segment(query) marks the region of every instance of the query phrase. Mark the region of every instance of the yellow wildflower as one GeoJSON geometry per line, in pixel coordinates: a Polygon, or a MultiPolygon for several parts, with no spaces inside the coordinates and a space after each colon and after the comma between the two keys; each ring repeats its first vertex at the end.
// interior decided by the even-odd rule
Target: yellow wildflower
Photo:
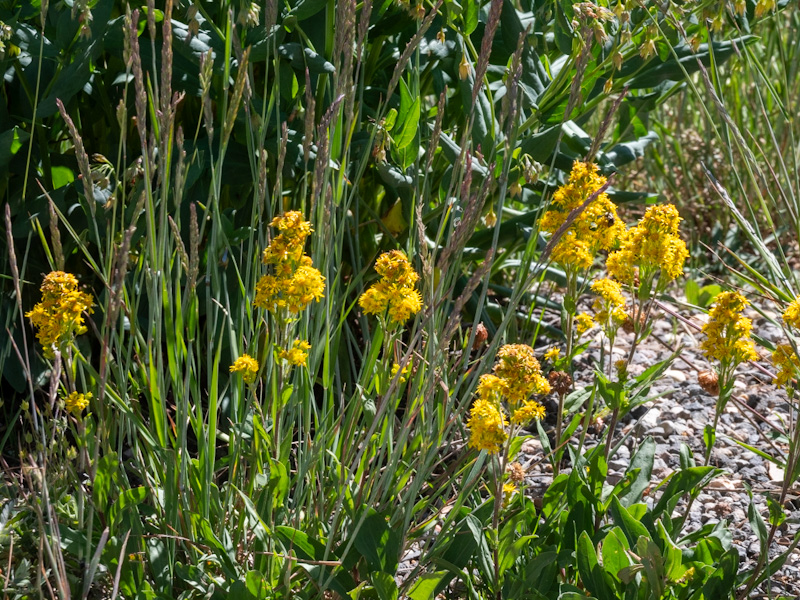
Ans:
{"type": "Polygon", "coordinates": [[[773,353],[772,358],[772,362],[778,370],[774,382],[778,387],[784,387],[791,383],[800,368],[800,360],[793,348],[790,344],[780,344],[773,353]]]}
{"type": "Polygon", "coordinates": [[[507,390],[507,385],[504,379],[491,374],[485,374],[481,376],[478,386],[477,391],[480,398],[495,403],[500,403],[507,390]]]}
{"type": "Polygon", "coordinates": [[[399,371],[400,375],[398,379],[398,384],[405,383],[411,370],[411,366],[410,362],[401,372],[399,363],[394,363],[391,370],[390,375],[390,379],[394,379],[397,375],[399,371]]]}
{"type": "Polygon", "coordinates": [[[638,270],[641,279],[653,277],[659,272],[661,280],[666,283],[675,279],[683,273],[683,266],[689,254],[685,244],[678,235],[678,230],[681,219],[674,205],[656,205],[648,208],[639,223],[626,233],[618,251],[609,255],[606,265],[609,272],[613,277],[626,284],[633,284],[638,270]]]}
{"type": "Polygon", "coordinates": [[[700,346],[707,358],[719,360],[722,364],[736,364],[759,359],[753,341],[749,338],[752,327],[751,320],[740,315],[749,302],[739,292],[727,291],[718,295],[714,304],[709,313],[709,322],[703,326],[702,331],[707,337],[700,346]]]}
{"type": "Polygon", "coordinates": [[[784,322],[788,325],[795,328],[800,328],[800,295],[793,302],[792,301],[782,315],[784,322]]]}
{"type": "Polygon", "coordinates": [[[320,271],[313,267],[311,258],[304,254],[305,241],[313,230],[308,222],[304,221],[300,212],[290,211],[273,219],[271,226],[279,229],[281,233],[274,238],[262,255],[262,262],[272,266],[273,273],[262,276],[256,285],[254,305],[274,313],[285,310],[293,314],[301,312],[311,301],[318,301],[324,296],[325,280],[320,271]]]}
{"type": "Polygon", "coordinates": [[[54,355],[53,350],[69,340],[75,335],[85,333],[86,329],[83,318],[83,312],[92,313],[92,301],[89,295],[78,290],[78,283],[74,275],[60,271],[54,271],[46,276],[41,287],[42,299],[30,312],[26,313],[26,317],[30,318],[32,325],[38,329],[37,337],[43,348],[45,356],[51,359],[54,355]]]}
{"type": "Polygon", "coordinates": [[[593,304],[593,310],[595,310],[597,319],[600,323],[615,326],[620,324],[627,319],[627,314],[625,310],[626,301],[619,284],[611,279],[606,278],[594,281],[591,285],[591,290],[598,295],[593,304]]]}
{"type": "Polygon", "coordinates": [[[86,394],[82,394],[75,392],[71,392],[65,399],[65,409],[77,417],[88,407],[90,399],[92,398],[92,392],[87,392],[86,394]]]}
{"type": "Polygon", "coordinates": [[[481,450],[485,450],[491,454],[499,453],[501,446],[507,438],[505,428],[508,424],[506,417],[494,403],[479,398],[472,406],[467,424],[470,434],[469,446],[481,450]]]}
{"type": "Polygon", "coordinates": [[[560,356],[560,348],[554,346],[545,352],[544,357],[545,360],[553,362],[557,360],[560,356]]]}
{"type": "Polygon", "coordinates": [[[517,488],[515,484],[510,482],[503,483],[503,504],[506,505],[511,499],[513,495],[517,492],[517,488]]]}
{"type": "Polygon", "coordinates": [[[544,418],[545,414],[545,407],[538,402],[533,400],[527,400],[520,407],[514,411],[511,417],[511,422],[520,425],[525,425],[534,420],[539,420],[544,418]]]}
{"type": "Polygon", "coordinates": [[[244,383],[251,384],[255,382],[259,369],[259,365],[256,359],[253,358],[247,354],[243,354],[235,360],[234,364],[230,366],[229,370],[233,373],[240,373],[244,383]]]}
{"type": "Polygon", "coordinates": [[[494,368],[495,375],[504,381],[506,387],[504,394],[512,405],[516,405],[526,401],[531,394],[546,394],[550,392],[550,383],[543,377],[540,365],[534,354],[533,350],[530,346],[522,344],[512,344],[501,347],[497,354],[498,360],[494,368]]]}
{"type": "Polygon", "coordinates": [[[306,341],[297,339],[293,343],[291,348],[287,349],[280,349],[278,352],[279,359],[287,361],[290,365],[297,366],[305,366],[308,358],[308,351],[312,346],[306,341]]]}
{"type": "Polygon", "coordinates": [[[579,336],[582,335],[589,330],[594,327],[595,323],[591,316],[586,313],[581,313],[576,315],[574,319],[576,331],[579,336]]]}
{"type": "Polygon", "coordinates": [[[366,314],[374,314],[381,315],[387,312],[389,323],[403,323],[422,309],[422,299],[420,293],[413,287],[419,278],[404,253],[398,250],[394,250],[383,254],[376,260],[375,269],[382,278],[370,287],[359,299],[359,304],[366,314]]]}
{"type": "MultiPolygon", "coordinates": [[[[607,194],[604,192],[599,194],[574,220],[553,249],[552,256],[553,261],[562,265],[583,269],[591,267],[595,253],[599,250],[609,250],[616,246],[620,238],[625,233],[625,225],[618,218],[616,205],[612,202],[607,194]]],[[[555,233],[566,221],[571,212],[580,206],[606,183],[606,178],[599,174],[599,170],[596,164],[575,161],[567,182],[555,191],[552,201],[552,208],[543,215],[540,225],[542,232],[555,233]]]]}

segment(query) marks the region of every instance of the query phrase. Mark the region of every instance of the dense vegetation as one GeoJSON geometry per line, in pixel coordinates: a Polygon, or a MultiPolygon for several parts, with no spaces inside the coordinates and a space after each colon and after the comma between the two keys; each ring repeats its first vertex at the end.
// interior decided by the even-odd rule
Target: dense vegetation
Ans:
{"type": "Polygon", "coordinates": [[[784,469],[783,489],[764,516],[751,506],[750,520],[764,550],[757,564],[744,568],[724,522],[689,531],[685,518],[696,496],[723,471],[711,463],[719,418],[729,401],[740,364],[761,361],[794,410],[800,323],[796,263],[800,213],[795,131],[800,57],[792,37],[798,14],[771,0],[660,2],[306,0],[126,5],[112,0],[25,1],[0,5],[2,223],[0,448],[6,485],[0,492],[0,580],[8,598],[368,598],[703,599],[743,598],[778,570],[793,549],[770,553],[787,494],[800,475],[800,431],[795,418],[771,439],[775,453],[761,453],[784,469]],[[681,467],[664,481],[652,481],[655,442],[641,438],[621,481],[607,480],[608,464],[622,444],[619,422],[660,395],[653,390],[676,357],[638,369],[637,351],[665,310],[710,312],[700,335],[708,364],[700,383],[716,400],[716,418],[704,430],[704,454],[681,450],[681,467]],[[536,439],[552,482],[540,499],[526,493],[526,468],[518,460],[525,442],[536,439]],[[785,330],[777,346],[752,334],[745,295],[785,330]]]}

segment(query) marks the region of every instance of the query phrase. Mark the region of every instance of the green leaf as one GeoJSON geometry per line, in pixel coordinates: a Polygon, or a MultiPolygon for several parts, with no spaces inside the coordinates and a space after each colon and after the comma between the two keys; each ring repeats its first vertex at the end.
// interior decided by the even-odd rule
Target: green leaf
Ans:
{"type": "Polygon", "coordinates": [[[714,467],[708,466],[702,466],[700,467],[692,467],[674,473],[669,476],[666,481],[666,486],[658,502],[653,510],[653,517],[657,518],[669,508],[673,508],[680,496],[686,493],[693,492],[703,488],[714,478],[721,474],[723,471],[714,467]]]}
{"type": "Polygon", "coordinates": [[[108,520],[109,526],[113,528],[114,526],[119,525],[118,521],[128,509],[129,510],[145,501],[147,497],[147,489],[143,486],[134,488],[123,491],[108,510],[108,520]]]}
{"type": "Polygon", "coordinates": [[[492,551],[490,550],[488,542],[484,534],[482,524],[474,515],[470,514],[465,519],[466,524],[474,539],[477,545],[477,549],[478,565],[481,571],[482,576],[490,580],[494,575],[494,561],[492,551]]]}
{"type": "MultiPolygon", "coordinates": [[[[403,150],[408,147],[417,135],[419,126],[420,112],[420,98],[415,98],[407,110],[404,119],[399,123],[400,130],[399,134],[393,138],[393,146],[399,150],[403,150]]],[[[401,110],[401,119],[403,114],[401,110]]]]}
{"type": "Polygon", "coordinates": [[[479,14],[480,4],[477,0],[467,0],[465,9],[462,14],[462,18],[464,23],[464,35],[468,36],[472,34],[477,27],[479,14]]]}
{"type": "Polygon", "coordinates": [[[600,600],[614,600],[614,594],[612,590],[605,579],[606,575],[598,561],[596,551],[592,542],[586,531],[583,531],[579,537],[576,555],[577,555],[578,570],[585,588],[600,600]]]}
{"type": "Polygon", "coordinates": [[[431,573],[426,573],[418,577],[411,589],[409,590],[408,597],[412,600],[431,600],[434,596],[437,587],[442,579],[449,576],[448,571],[438,571],[431,573]]]}
{"type": "Polygon", "coordinates": [[[105,513],[108,508],[108,503],[109,495],[112,489],[112,485],[118,482],[119,461],[116,452],[111,452],[100,458],[93,486],[93,499],[95,504],[102,513],[105,513]]]}
{"type": "Polygon", "coordinates": [[[731,548],[722,557],[719,562],[719,566],[709,577],[702,589],[704,598],[709,600],[715,598],[727,598],[734,589],[736,584],[736,575],[739,563],[739,556],[738,552],[735,548],[731,548]]]}
{"type": "Polygon", "coordinates": [[[615,527],[605,536],[602,546],[602,551],[603,567],[607,573],[609,573],[614,580],[621,581],[619,574],[625,568],[630,566],[631,562],[630,558],[626,552],[630,547],[624,533],[620,527],[615,527]]]}
{"type": "MultiPolygon", "coordinates": [[[[628,542],[631,546],[635,545],[640,537],[649,537],[647,529],[630,513],[628,508],[624,507],[616,497],[612,497],[611,509],[612,518],[615,523],[623,532],[628,542]]],[[[632,505],[631,510],[638,505],[632,505]]]]}
{"type": "Polygon", "coordinates": [[[354,546],[365,559],[371,570],[376,571],[381,571],[392,574],[396,571],[399,558],[401,540],[394,528],[390,527],[385,515],[377,512],[373,508],[368,508],[368,515],[364,520],[354,538],[354,546]]]}
{"type": "Polygon", "coordinates": [[[0,167],[5,167],[26,141],[30,138],[30,134],[16,126],[0,134],[0,167]]]}
{"type": "Polygon", "coordinates": [[[396,122],[398,116],[398,112],[395,108],[391,108],[384,119],[383,126],[386,132],[391,132],[396,122]]]}
{"type": "Polygon", "coordinates": [[[649,486],[654,460],[654,456],[656,449],[656,444],[652,437],[648,436],[641,444],[636,452],[633,456],[627,469],[627,473],[634,474],[634,479],[625,493],[620,495],[619,499],[622,505],[626,507],[641,501],[643,493],[649,486]]]}
{"type": "Polygon", "coordinates": [[[250,594],[254,600],[265,600],[267,599],[270,588],[262,573],[256,570],[251,570],[246,573],[245,583],[247,591],[250,594]]]}
{"type": "Polygon", "coordinates": [[[393,575],[382,571],[375,571],[370,573],[370,580],[380,600],[397,600],[399,592],[393,575]]]}

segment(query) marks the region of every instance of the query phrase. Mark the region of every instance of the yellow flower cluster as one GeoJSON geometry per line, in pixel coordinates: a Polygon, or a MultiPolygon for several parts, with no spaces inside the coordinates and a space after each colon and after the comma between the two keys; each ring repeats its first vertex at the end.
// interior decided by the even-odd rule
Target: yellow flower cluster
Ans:
{"type": "Polygon", "coordinates": [[[467,425],[470,431],[469,446],[481,450],[485,450],[492,454],[499,453],[501,447],[507,438],[505,428],[508,424],[506,417],[495,403],[479,398],[472,406],[467,425]]]}
{"type": "Polygon", "coordinates": [[[366,314],[382,315],[387,312],[389,322],[401,324],[408,320],[412,315],[420,311],[422,307],[422,299],[420,293],[413,287],[419,278],[403,252],[398,250],[393,250],[383,254],[377,259],[375,269],[382,278],[370,287],[359,299],[359,304],[366,314]]]}
{"type": "Polygon", "coordinates": [[[401,372],[399,363],[394,363],[391,369],[390,376],[390,380],[395,378],[400,371],[400,375],[398,379],[398,384],[405,383],[411,370],[411,363],[407,364],[405,368],[401,372]]]}
{"type": "Polygon", "coordinates": [[[749,318],[740,315],[749,302],[738,292],[729,291],[720,293],[717,297],[713,306],[709,312],[709,322],[703,326],[702,331],[707,337],[700,346],[707,358],[719,360],[723,365],[738,364],[759,358],[754,343],[750,338],[752,323],[749,318]]]}
{"type": "MultiPolygon", "coordinates": [[[[582,211],[572,223],[553,249],[552,258],[556,263],[581,269],[588,269],[592,265],[594,256],[598,250],[610,250],[616,246],[620,238],[625,232],[625,224],[618,218],[616,206],[604,191],[582,211]]],[[[553,196],[552,203],[553,209],[547,211],[542,217],[541,230],[550,233],[555,233],[565,222],[571,211],[579,207],[606,183],[606,178],[599,174],[598,165],[575,161],[567,183],[558,188],[553,196]]]]}
{"type": "Polygon", "coordinates": [[[257,360],[247,354],[244,354],[236,359],[233,365],[230,366],[230,372],[240,373],[244,382],[248,384],[251,384],[255,382],[259,369],[259,365],[257,360]]]}
{"type": "Polygon", "coordinates": [[[279,359],[286,360],[290,365],[297,366],[305,366],[308,358],[308,351],[312,346],[306,341],[297,339],[293,343],[292,347],[289,349],[282,349],[278,351],[278,355],[279,359]]]}
{"type": "Polygon", "coordinates": [[[774,382],[777,386],[784,387],[791,382],[800,368],[800,360],[793,348],[790,344],[780,344],[773,353],[772,358],[772,362],[778,370],[774,382]]]}
{"type": "Polygon", "coordinates": [[[546,361],[555,362],[560,356],[560,348],[554,346],[545,352],[544,357],[546,361]]]}
{"type": "Polygon", "coordinates": [[[627,314],[625,310],[626,300],[622,292],[620,284],[607,278],[594,281],[591,285],[591,290],[599,296],[593,301],[593,309],[597,313],[596,318],[601,324],[618,325],[624,322],[627,318],[627,314]]]}
{"type": "Polygon", "coordinates": [[[583,334],[591,329],[595,326],[595,322],[589,314],[585,313],[580,313],[575,316],[575,327],[576,331],[579,336],[583,334]]]}
{"type": "Polygon", "coordinates": [[[784,322],[789,326],[800,329],[800,295],[792,302],[789,305],[782,315],[784,322]]]}
{"type": "Polygon", "coordinates": [[[85,333],[86,329],[83,319],[83,312],[92,313],[92,301],[89,295],[78,290],[78,282],[74,275],[60,271],[54,271],[46,275],[41,287],[42,299],[26,316],[31,320],[32,325],[38,329],[37,337],[42,346],[46,357],[51,359],[54,355],[54,350],[70,339],[75,335],[85,333]]]}
{"type": "Polygon", "coordinates": [[[511,423],[522,425],[544,417],[546,409],[539,403],[529,397],[534,394],[546,394],[550,392],[550,383],[542,376],[541,367],[530,346],[519,344],[503,346],[498,352],[498,359],[494,368],[494,374],[486,374],[482,376],[477,389],[478,398],[472,406],[467,426],[470,431],[469,446],[492,453],[497,453],[508,435],[505,429],[508,425],[506,409],[511,416],[511,423]]]}
{"type": "Polygon", "coordinates": [[[683,273],[683,266],[688,254],[685,242],[677,235],[681,218],[673,205],[656,205],[648,208],[639,223],[628,231],[624,236],[619,250],[609,254],[606,265],[609,273],[624,284],[633,284],[637,274],[636,270],[638,266],[640,279],[652,277],[660,270],[662,283],[666,283],[675,279],[683,273]]]}
{"type": "Polygon", "coordinates": [[[297,211],[290,211],[272,220],[270,226],[278,229],[281,233],[275,237],[264,251],[262,257],[262,263],[273,266],[273,273],[262,276],[256,285],[255,305],[274,313],[284,309],[293,314],[300,313],[311,301],[319,301],[324,295],[325,279],[319,271],[313,267],[311,258],[304,254],[305,241],[313,230],[308,222],[304,221],[301,213],[297,211]]]}
{"type": "Polygon", "coordinates": [[[88,392],[86,394],[82,394],[75,392],[71,392],[65,399],[65,408],[71,413],[76,416],[79,416],[83,410],[87,408],[92,397],[92,393],[88,392]]]}

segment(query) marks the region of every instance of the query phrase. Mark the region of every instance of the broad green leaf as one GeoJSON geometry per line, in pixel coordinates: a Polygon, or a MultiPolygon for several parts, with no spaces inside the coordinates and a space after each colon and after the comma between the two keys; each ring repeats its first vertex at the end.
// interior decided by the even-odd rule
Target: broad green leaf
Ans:
{"type": "MultiPolygon", "coordinates": [[[[635,545],[640,537],[648,537],[649,534],[646,528],[630,513],[628,508],[624,507],[616,497],[612,497],[610,510],[614,521],[618,527],[622,530],[628,542],[631,546],[635,545]]],[[[633,508],[637,505],[633,505],[629,508],[633,508]]]]}
{"type": "Polygon", "coordinates": [[[626,551],[630,547],[621,527],[614,527],[606,536],[603,541],[601,553],[603,561],[603,567],[616,581],[621,581],[620,572],[625,568],[631,566],[631,561],[626,551]]]}
{"type": "Polygon", "coordinates": [[[438,585],[442,579],[449,576],[448,571],[438,571],[431,573],[426,573],[420,576],[415,582],[409,591],[408,596],[411,600],[432,600],[438,585]]]}

